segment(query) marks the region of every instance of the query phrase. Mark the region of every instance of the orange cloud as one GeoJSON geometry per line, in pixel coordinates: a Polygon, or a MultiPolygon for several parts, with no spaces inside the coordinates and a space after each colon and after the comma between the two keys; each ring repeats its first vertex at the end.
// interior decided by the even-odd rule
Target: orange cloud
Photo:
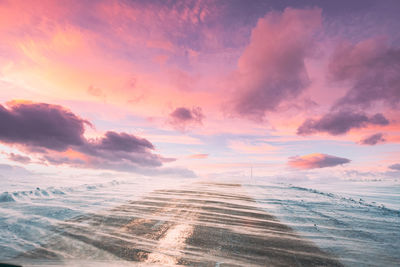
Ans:
{"type": "Polygon", "coordinates": [[[190,159],[204,159],[208,158],[209,154],[194,154],[187,157],[190,159]]]}
{"type": "Polygon", "coordinates": [[[72,161],[78,159],[83,161],[84,162],[88,163],[89,161],[89,157],[86,155],[78,151],[74,150],[70,148],[69,149],[61,153],[61,156],[67,157],[68,159],[72,161]]]}

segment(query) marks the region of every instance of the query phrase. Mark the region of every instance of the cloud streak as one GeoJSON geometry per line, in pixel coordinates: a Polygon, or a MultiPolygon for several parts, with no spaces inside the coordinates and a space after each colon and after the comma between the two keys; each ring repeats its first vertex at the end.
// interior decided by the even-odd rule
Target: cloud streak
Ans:
{"type": "Polygon", "coordinates": [[[316,153],[314,154],[309,154],[309,155],[290,157],[288,163],[290,167],[301,169],[310,169],[319,168],[332,167],[348,163],[351,161],[348,159],[325,154],[316,153]]]}
{"type": "Polygon", "coordinates": [[[209,154],[193,154],[187,157],[190,159],[207,159],[209,156],[209,154]]]}

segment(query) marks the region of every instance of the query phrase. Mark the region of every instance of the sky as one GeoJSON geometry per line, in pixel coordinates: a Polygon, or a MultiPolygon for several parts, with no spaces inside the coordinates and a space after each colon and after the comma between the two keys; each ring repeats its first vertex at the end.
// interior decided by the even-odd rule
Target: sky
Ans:
{"type": "Polygon", "coordinates": [[[400,3],[396,1],[361,0],[343,1],[248,1],[240,0],[200,1],[132,1],[125,0],[95,1],[0,0],[0,169],[30,175],[53,173],[68,175],[79,173],[101,175],[105,173],[130,176],[183,177],[249,176],[251,166],[255,175],[275,179],[392,179],[400,176],[400,24],[400,3]]]}

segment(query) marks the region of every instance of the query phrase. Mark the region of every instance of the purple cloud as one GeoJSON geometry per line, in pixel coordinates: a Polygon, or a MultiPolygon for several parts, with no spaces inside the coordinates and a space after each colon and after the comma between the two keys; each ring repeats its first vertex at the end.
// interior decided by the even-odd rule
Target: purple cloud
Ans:
{"type": "Polygon", "coordinates": [[[170,115],[170,124],[174,126],[177,129],[181,131],[185,131],[188,126],[199,125],[201,125],[204,118],[204,116],[200,107],[194,107],[191,109],[183,107],[179,107],[174,110],[170,115]]]}
{"type": "Polygon", "coordinates": [[[394,165],[390,165],[389,168],[393,170],[400,171],[400,164],[392,164],[394,165]]]}
{"type": "Polygon", "coordinates": [[[337,47],[331,58],[329,65],[329,77],[331,81],[340,82],[349,82],[351,86],[347,93],[336,103],[335,108],[346,106],[366,108],[378,102],[395,107],[400,103],[400,77],[399,73],[400,67],[400,49],[388,47],[382,40],[367,40],[354,45],[349,43],[343,43],[337,47]]]}
{"type": "Polygon", "coordinates": [[[4,106],[0,105],[0,135],[0,141],[4,143],[15,143],[28,146],[43,148],[59,151],[63,151],[72,145],[80,146],[85,142],[83,135],[84,131],[84,125],[90,125],[89,122],[80,118],[68,110],[60,106],[41,103],[17,102],[11,102],[7,110],[4,106]]]}
{"type": "MultiPolygon", "coordinates": [[[[11,102],[8,109],[0,105],[0,142],[17,145],[26,152],[34,154],[41,162],[57,165],[63,164],[76,167],[104,169],[123,171],[129,171],[146,174],[168,174],[176,171],[177,175],[196,176],[190,170],[174,168],[159,168],[166,162],[174,161],[174,158],[166,158],[154,153],[155,147],[149,140],[130,134],[108,131],[102,137],[91,139],[84,138],[84,125],[92,125],[87,121],[82,119],[68,110],[61,106],[42,103],[35,103],[25,102],[21,103],[11,102]]],[[[11,153],[9,159],[27,164],[31,158],[11,153]]],[[[191,112],[192,118],[180,117],[184,120],[201,120],[201,110],[194,108],[191,112]]],[[[176,114],[183,114],[178,112],[176,114]]]]}
{"type": "Polygon", "coordinates": [[[286,8],[283,13],[272,12],[267,14],[264,18],[259,19],[257,25],[252,31],[250,44],[246,48],[239,60],[238,65],[238,70],[236,74],[237,79],[236,83],[237,92],[234,97],[233,104],[235,113],[254,120],[262,120],[266,111],[273,111],[277,109],[282,102],[293,99],[299,95],[310,83],[305,65],[305,59],[311,55],[312,51],[312,36],[321,24],[321,9],[315,9],[295,10],[297,9],[286,8]]]}
{"type": "Polygon", "coordinates": [[[129,169],[133,170],[145,167],[161,167],[164,162],[174,161],[176,159],[169,158],[165,158],[157,154],[151,153],[155,148],[148,140],[140,138],[130,134],[124,133],[118,133],[110,131],[100,138],[86,140],[84,144],[79,146],[72,146],[68,148],[73,151],[71,157],[70,153],[47,153],[47,151],[42,153],[41,160],[55,165],[66,164],[78,167],[86,167],[103,169],[124,170],[129,169]]]}
{"type": "Polygon", "coordinates": [[[331,167],[351,162],[349,161],[351,160],[347,159],[325,154],[315,153],[316,154],[312,154],[301,156],[297,156],[289,158],[288,164],[292,167],[302,169],[309,169],[318,168],[331,167]]]}
{"type": "Polygon", "coordinates": [[[131,164],[138,166],[156,167],[160,166],[165,162],[171,161],[176,159],[167,159],[151,152],[156,148],[148,140],[140,138],[130,134],[124,133],[118,133],[109,131],[102,138],[87,141],[85,145],[77,148],[76,149],[86,155],[93,157],[90,162],[91,165],[96,166],[118,166],[114,163],[124,163],[131,164]]]}
{"type": "Polygon", "coordinates": [[[105,150],[119,151],[132,152],[142,152],[154,149],[154,145],[145,139],[136,137],[136,136],[124,133],[118,133],[109,131],[105,133],[105,136],[93,143],[97,148],[105,150]]]}
{"type": "Polygon", "coordinates": [[[379,143],[385,142],[386,140],[383,135],[382,133],[376,133],[361,140],[360,143],[364,145],[375,145],[379,143]]]}
{"type": "Polygon", "coordinates": [[[361,128],[365,127],[369,125],[388,125],[389,122],[382,114],[378,113],[372,116],[368,116],[364,113],[351,111],[340,111],[335,113],[329,113],[317,120],[313,119],[307,119],[297,130],[297,135],[308,135],[320,132],[326,132],[333,135],[337,135],[344,134],[354,128],[361,128]]]}
{"type": "MultiPolygon", "coordinates": [[[[337,46],[330,60],[328,70],[328,76],[331,82],[342,82],[350,87],[344,96],[339,99],[331,108],[331,112],[318,120],[308,119],[298,128],[297,133],[301,135],[306,135],[318,132],[326,132],[333,135],[344,134],[354,128],[362,128],[371,125],[378,125],[382,126],[390,124],[383,114],[378,113],[373,116],[368,116],[364,113],[356,110],[360,110],[371,107],[378,107],[383,106],[395,108],[399,106],[400,100],[400,75],[398,74],[400,69],[400,49],[389,47],[383,40],[375,39],[371,39],[354,44],[348,43],[342,43],[337,46]],[[354,110],[350,112],[347,110],[354,110]]],[[[375,134],[360,141],[361,144],[368,145],[373,145],[385,141],[382,134],[375,134]]]]}

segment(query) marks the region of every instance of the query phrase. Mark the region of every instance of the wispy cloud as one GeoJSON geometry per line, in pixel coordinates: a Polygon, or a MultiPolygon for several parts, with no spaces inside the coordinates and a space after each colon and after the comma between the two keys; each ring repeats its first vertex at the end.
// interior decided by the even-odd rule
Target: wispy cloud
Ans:
{"type": "Polygon", "coordinates": [[[190,159],[207,159],[209,155],[210,154],[193,154],[187,157],[190,159]]]}
{"type": "Polygon", "coordinates": [[[271,145],[267,143],[260,142],[254,143],[245,142],[245,141],[236,140],[234,141],[230,141],[228,145],[228,147],[239,153],[252,154],[269,154],[269,153],[278,151],[280,148],[276,146],[271,145]]]}

